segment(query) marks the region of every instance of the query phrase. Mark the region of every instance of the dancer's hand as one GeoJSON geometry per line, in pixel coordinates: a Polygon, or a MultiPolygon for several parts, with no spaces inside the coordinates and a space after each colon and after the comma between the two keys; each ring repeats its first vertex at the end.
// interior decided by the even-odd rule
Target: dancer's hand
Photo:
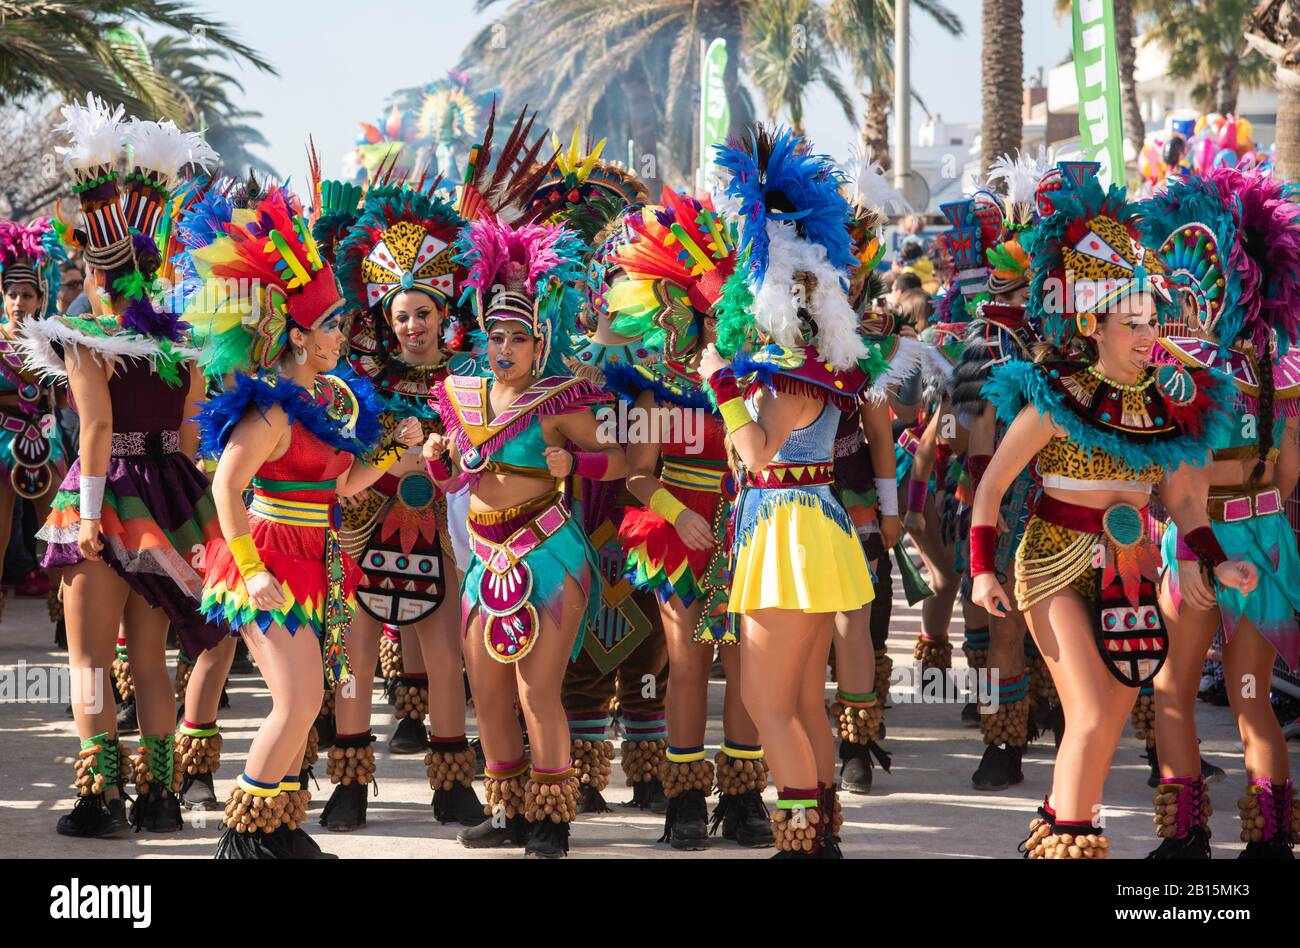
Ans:
{"type": "Polygon", "coordinates": [[[552,475],[558,479],[566,478],[572,471],[575,463],[573,454],[564,448],[549,445],[544,452],[544,454],[548,469],[552,475]]]}
{"type": "Polygon", "coordinates": [[[1009,612],[1009,597],[993,573],[981,573],[973,578],[971,600],[977,605],[983,608],[992,616],[1001,618],[1007,616],[1009,612]]]}
{"type": "Polygon", "coordinates": [[[702,352],[699,365],[699,373],[705,381],[717,372],[731,364],[722,357],[714,344],[708,344],[702,352]]]}
{"type": "Polygon", "coordinates": [[[695,550],[704,550],[712,548],[715,544],[713,532],[708,522],[696,512],[687,509],[681,511],[678,515],[674,526],[685,546],[695,550]]]}
{"type": "Polygon", "coordinates": [[[411,417],[403,420],[398,426],[394,433],[394,441],[406,447],[410,447],[420,444],[423,439],[423,429],[418,419],[411,417]]]}
{"type": "Polygon", "coordinates": [[[886,515],[881,518],[880,525],[880,534],[885,551],[889,551],[896,545],[900,538],[902,529],[902,522],[898,515],[886,515]]]}
{"type": "Polygon", "coordinates": [[[78,545],[83,558],[87,560],[98,561],[103,547],[100,531],[101,519],[81,519],[79,528],[78,545]]]}
{"type": "Polygon", "coordinates": [[[1251,563],[1244,561],[1226,561],[1215,568],[1214,573],[1219,582],[1226,587],[1234,589],[1244,595],[1248,595],[1255,589],[1258,582],[1258,576],[1255,566],[1251,563]]]}
{"type": "Polygon", "coordinates": [[[904,517],[903,524],[911,535],[918,536],[924,533],[926,528],[926,521],[923,511],[908,511],[904,517]]]}
{"type": "Polygon", "coordinates": [[[435,432],[430,434],[424,444],[423,451],[423,457],[427,460],[434,460],[446,454],[448,450],[448,442],[446,436],[441,433],[435,432]]]}
{"type": "Polygon", "coordinates": [[[268,571],[263,571],[246,580],[246,586],[250,600],[255,607],[263,611],[270,611],[280,609],[285,605],[285,599],[280,582],[268,571]]]}
{"type": "Polygon", "coordinates": [[[1217,602],[1213,592],[1205,581],[1201,564],[1196,560],[1178,560],[1178,585],[1183,604],[1199,611],[1206,611],[1215,607],[1217,602]]]}

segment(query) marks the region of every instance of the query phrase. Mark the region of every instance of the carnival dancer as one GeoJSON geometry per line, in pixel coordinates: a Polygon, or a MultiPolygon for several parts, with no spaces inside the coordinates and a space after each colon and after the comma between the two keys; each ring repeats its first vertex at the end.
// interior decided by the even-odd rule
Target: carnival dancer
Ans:
{"type": "Polygon", "coordinates": [[[728,609],[741,615],[742,692],[745,706],[757,724],[779,793],[773,828],[779,856],[839,857],[834,742],[827,726],[823,686],[836,613],[856,610],[872,599],[872,584],[863,550],[850,519],[832,493],[834,439],[840,412],[855,412],[868,377],[857,365],[868,354],[843,288],[854,262],[848,233],[849,205],[839,191],[839,174],[826,157],[810,153],[806,142],[785,129],[770,130],[760,125],[742,142],[719,149],[718,164],[733,173],[726,192],[740,201],[745,262],[727,282],[721,303],[718,346],[706,348],[699,369],[714,396],[744,472],[734,520],[734,571],[728,609]],[[750,355],[739,350],[750,341],[760,347],[750,355]]]}
{"type": "Polygon", "coordinates": [[[1169,659],[1155,678],[1155,732],[1161,777],[1155,799],[1156,833],[1163,841],[1149,856],[1159,859],[1209,859],[1210,802],[1197,751],[1195,709],[1203,659],[1218,628],[1224,631],[1223,658],[1228,694],[1245,747],[1246,791],[1239,803],[1245,858],[1294,858],[1292,848],[1300,838],[1300,823],[1285,739],[1270,703],[1270,688],[1231,683],[1270,682],[1276,656],[1293,672],[1300,668],[1300,630],[1295,619],[1300,603],[1300,555],[1282,507],[1300,473],[1300,353],[1294,349],[1300,327],[1300,288],[1294,264],[1300,251],[1300,208],[1287,199],[1284,185],[1261,173],[1218,168],[1207,175],[1182,178],[1137,207],[1147,245],[1158,248],[1185,303],[1191,335],[1161,338],[1159,355],[1172,363],[1229,374],[1235,389],[1234,423],[1217,432],[1209,473],[1209,531],[1227,556],[1252,563],[1260,583],[1248,597],[1225,585],[1208,586],[1200,572],[1199,537],[1170,524],[1161,542],[1166,570],[1160,605],[1170,632],[1169,659]]]}
{"type": "Polygon", "coordinates": [[[115,704],[107,699],[106,678],[121,625],[129,645],[142,742],[133,762],[137,793],[129,818],[137,829],[172,832],[182,827],[174,783],[173,732],[176,708],[164,654],[169,620],[195,654],[215,640],[196,610],[202,580],[193,563],[193,549],[218,532],[207,481],[194,464],[198,433],[188,422],[203,385],[175,313],[155,305],[163,290],[155,280],[163,260],[154,236],[183,165],[216,159],[197,135],[181,133],[172,123],[123,122],[124,114],[89,96],[86,105],[65,105],[60,129],[71,141],[61,151],[82,207],[84,228],[74,235],[84,247],[93,310],[90,317],[57,316],[24,322],[22,343],[29,367],[49,377],[67,379],[72,407],[80,415],[80,452],[52,502],[52,510],[38,537],[46,541],[45,566],[64,568],[62,591],[74,681],[73,710],[83,747],[77,762],[78,803],[57,825],[61,835],[107,837],[125,829],[121,792],[126,766],[117,736],[115,704]],[[116,164],[126,143],[132,144],[135,168],[120,186],[116,164]]]}
{"type": "MultiPolygon", "coordinates": [[[[996,617],[1006,617],[1011,601],[995,575],[998,509],[1008,486],[1031,460],[1035,460],[1044,488],[1016,553],[1016,599],[1056,683],[1068,725],[1057,753],[1052,790],[1022,847],[1030,858],[1105,858],[1110,847],[1099,817],[1104,781],[1138,687],[1156,675],[1169,645],[1156,603],[1160,555],[1146,535],[1145,511],[1151,488],[1160,484],[1162,505],[1186,531],[1206,527],[1204,464],[1228,420],[1216,407],[1227,403],[1222,383],[1203,370],[1149,364],[1162,317],[1173,307],[1164,264],[1137,240],[1132,208],[1117,185],[1105,191],[1096,180],[1097,162],[1063,162],[1060,169],[1067,184],[1034,238],[1028,313],[1055,348],[1055,356],[1039,362],[1012,361],[997,369],[984,391],[1010,425],[987,468],[976,496],[970,531],[974,602],[996,617]]],[[[1257,582],[1253,565],[1228,560],[1208,529],[1190,533],[1198,554],[1221,583],[1248,594],[1257,582]]]]}
{"type": "MultiPolygon", "coordinates": [[[[56,231],[48,220],[38,219],[28,224],[0,220],[0,289],[3,293],[3,320],[0,324],[0,561],[8,546],[14,512],[24,499],[34,502],[41,523],[48,515],[53,490],[66,473],[67,462],[60,430],[55,419],[55,394],[52,388],[40,385],[24,367],[22,350],[17,340],[25,322],[55,315],[60,285],[60,262],[67,259],[56,231]]],[[[52,587],[51,620],[59,622],[57,569],[49,576],[52,587]]],[[[0,617],[4,613],[5,588],[0,585],[0,617]]]]}
{"type": "Polygon", "coordinates": [[[312,858],[324,855],[301,827],[310,796],[299,778],[308,732],[322,700],[322,654],[326,678],[334,685],[351,677],[344,638],[361,572],[338,544],[336,496],[361,492],[401,459],[401,446],[420,442],[419,423],[410,418],[385,438],[383,459],[375,466],[361,461],[379,438],[378,406],[368,382],[332,374],[340,358],[339,295],[332,270],[322,261],[297,199],[272,187],[250,209],[235,209],[223,235],[189,254],[205,284],[187,303],[187,317],[204,343],[203,368],[215,378],[236,371],[234,386],[205,404],[200,417],[205,452],[220,457],[212,485],[223,535],[209,542],[202,608],[209,619],[242,636],[272,693],[273,706],[250,746],[245,768],[229,798],[217,858],[312,858]],[[246,510],[241,496],[251,483],[254,498],[246,510]]]}
{"type": "MultiPolygon", "coordinates": [[[[460,604],[452,589],[457,583],[444,498],[439,496],[418,452],[410,452],[367,491],[349,498],[343,541],[367,575],[357,594],[360,607],[346,633],[349,655],[359,668],[374,668],[383,626],[412,632],[419,647],[402,649],[401,660],[423,670],[398,678],[399,723],[389,743],[390,753],[425,753],[436,819],[473,826],[484,820],[483,807],[473,789],[475,759],[466,736],[466,698],[462,668],[460,604]],[[422,716],[427,706],[432,730],[426,734],[422,716]]],[[[424,435],[443,430],[431,402],[435,386],[448,375],[449,354],[443,349],[443,326],[456,299],[455,237],[462,222],[448,202],[409,186],[372,189],[358,218],[336,250],[338,274],[348,308],[360,313],[376,343],[371,354],[358,355],[352,364],[372,381],[385,405],[380,422],[390,431],[406,418],[418,420],[424,435]]],[[[335,696],[337,732],[329,758],[329,776],[337,785],[320,819],[331,830],[350,830],[366,824],[366,797],[375,760],[370,729],[370,687],[335,696]],[[344,780],[350,768],[362,774],[357,781],[344,780]]]]}
{"type": "Polygon", "coordinates": [[[623,478],[627,465],[621,449],[602,444],[592,407],[608,398],[588,381],[567,374],[564,361],[580,300],[581,244],[568,229],[552,225],[513,225],[486,217],[467,225],[458,241],[459,261],[469,268],[465,284],[486,339],[491,378],[451,375],[434,390],[446,435],[431,434],[424,448],[432,476],[442,487],[462,478],[472,485],[469,523],[472,559],[462,585],[466,661],[486,763],[485,783],[492,819],[459,834],[463,845],[474,848],[524,842],[526,855],[549,859],[566,855],[578,796],[578,781],[571,763],[569,727],[560,698],[564,668],[577,655],[601,598],[596,554],[559,488],[570,473],[596,480],[623,478]],[[532,765],[525,758],[516,698],[527,723],[532,765]]]}
{"type": "Polygon", "coordinates": [[[728,527],[735,491],[726,453],[724,426],[703,389],[697,366],[704,347],[716,341],[716,304],[736,262],[733,229],[715,210],[710,198],[697,199],[664,189],[660,205],[644,208],[629,220],[630,239],[616,246],[609,263],[625,277],[608,290],[614,330],[637,338],[664,355],[662,361],[646,365],[606,364],[605,385],[631,404],[629,415],[646,435],[628,446],[628,490],[647,506],[625,511],[618,536],[627,552],[627,575],[637,588],[658,594],[673,684],[666,698],[668,744],[657,774],[669,803],[662,840],[681,850],[707,849],[710,826],[707,798],[717,786],[720,798],[711,829],[744,846],[772,846],[769,814],[760,797],[768,778],[757,730],[742,702],[740,660],[734,619],[729,614],[728,527]],[[726,673],[721,750],[710,763],[704,747],[709,676],[716,644],[726,673]]]}

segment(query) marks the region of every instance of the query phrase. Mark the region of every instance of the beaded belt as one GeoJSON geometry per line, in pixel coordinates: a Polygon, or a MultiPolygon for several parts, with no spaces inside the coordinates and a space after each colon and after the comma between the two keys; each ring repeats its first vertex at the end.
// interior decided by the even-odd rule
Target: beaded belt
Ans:
{"type": "Polygon", "coordinates": [[[1232,493],[1213,495],[1209,498],[1208,511],[1209,519],[1216,522],[1233,523],[1248,520],[1255,516],[1265,516],[1280,513],[1282,509],[1280,490],[1273,488],[1260,489],[1244,486],[1238,489],[1229,488],[1232,493]]]}
{"type": "Polygon", "coordinates": [[[860,430],[856,430],[850,434],[835,440],[833,448],[833,458],[844,458],[854,455],[865,443],[865,434],[860,430]]]}
{"type": "Polygon", "coordinates": [[[180,451],[180,433],[174,429],[160,432],[112,432],[111,453],[112,457],[141,457],[176,453],[180,451]]]}
{"type": "Polygon", "coordinates": [[[692,491],[718,493],[722,492],[722,485],[729,472],[726,463],[721,461],[711,464],[701,461],[688,462],[675,458],[665,458],[659,479],[666,486],[676,487],[692,491]]]}
{"type": "Polygon", "coordinates": [[[477,534],[472,516],[468,525],[471,548],[474,554],[485,566],[479,581],[478,604],[485,616],[483,627],[484,644],[489,654],[498,661],[508,663],[519,660],[531,651],[540,630],[540,621],[534,606],[529,602],[534,588],[534,575],[525,557],[566,526],[572,516],[562,497],[547,506],[500,542],[491,541],[477,534]]]}
{"type": "Polygon", "coordinates": [[[833,484],[834,472],[833,464],[828,462],[799,463],[771,463],[760,472],[747,472],[746,481],[747,486],[755,488],[774,488],[807,487],[833,484]]]}

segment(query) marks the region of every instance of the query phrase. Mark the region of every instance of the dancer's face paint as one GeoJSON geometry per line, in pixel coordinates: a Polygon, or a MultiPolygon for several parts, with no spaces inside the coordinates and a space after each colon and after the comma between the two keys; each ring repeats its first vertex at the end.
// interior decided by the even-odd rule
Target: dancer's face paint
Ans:
{"type": "Polygon", "coordinates": [[[1094,337],[1098,347],[1100,360],[1119,369],[1141,374],[1150,363],[1154,347],[1160,332],[1159,320],[1154,297],[1149,293],[1141,293],[1122,299],[1116,309],[1100,321],[1094,337]]]}
{"type": "Polygon", "coordinates": [[[345,316],[340,313],[334,313],[328,317],[309,334],[308,350],[317,372],[329,371],[335,368],[340,360],[344,337],[343,327],[345,316]]]}
{"type": "Polygon", "coordinates": [[[389,311],[391,323],[403,355],[410,361],[417,362],[438,349],[442,329],[443,313],[438,303],[430,295],[418,290],[406,290],[394,296],[389,311]]]}
{"type": "Polygon", "coordinates": [[[27,318],[34,316],[38,309],[41,298],[34,285],[27,283],[14,283],[4,289],[4,315],[9,323],[16,324],[27,318]]]}
{"type": "Polygon", "coordinates": [[[520,322],[503,321],[496,323],[488,334],[488,355],[491,368],[498,381],[506,383],[520,382],[532,375],[536,341],[520,322]]]}

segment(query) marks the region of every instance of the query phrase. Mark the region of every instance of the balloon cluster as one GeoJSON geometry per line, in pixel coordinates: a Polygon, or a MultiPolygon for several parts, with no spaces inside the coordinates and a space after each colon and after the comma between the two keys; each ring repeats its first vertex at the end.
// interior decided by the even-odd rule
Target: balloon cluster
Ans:
{"type": "Polygon", "coordinates": [[[1273,162],[1273,148],[1262,150],[1254,143],[1252,125],[1248,119],[1232,114],[1209,113],[1196,119],[1171,120],[1169,130],[1155,137],[1144,146],[1139,156],[1138,167],[1146,185],[1153,190],[1162,185],[1168,175],[1205,175],[1213,168],[1234,167],[1243,170],[1269,170],[1273,162]]]}

